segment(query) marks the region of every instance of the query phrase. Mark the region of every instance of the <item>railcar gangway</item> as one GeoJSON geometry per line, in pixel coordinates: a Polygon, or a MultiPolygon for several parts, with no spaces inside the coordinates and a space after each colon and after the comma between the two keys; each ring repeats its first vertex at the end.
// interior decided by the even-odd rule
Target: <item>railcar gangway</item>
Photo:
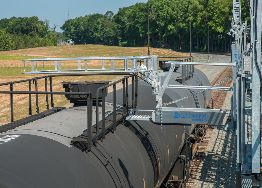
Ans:
{"type": "Polygon", "coordinates": [[[181,108],[167,107],[163,105],[162,98],[166,90],[170,89],[207,90],[214,90],[233,91],[232,104],[231,110],[232,116],[232,122],[235,128],[236,140],[237,185],[236,187],[262,187],[262,167],[261,163],[262,159],[261,140],[261,86],[262,82],[261,45],[262,21],[262,0],[250,0],[250,19],[251,25],[249,29],[247,25],[248,22],[242,23],[241,12],[241,4],[240,0],[233,0],[233,11],[232,28],[229,32],[235,39],[232,45],[232,63],[219,64],[207,63],[203,65],[209,66],[232,66],[233,70],[233,87],[207,86],[188,86],[183,84],[186,78],[193,75],[195,65],[202,65],[204,63],[194,62],[182,62],[168,61],[170,67],[168,75],[162,83],[158,67],[158,61],[156,56],[132,57],[107,57],[61,58],[35,59],[24,61],[25,65],[30,63],[32,67],[32,71],[26,74],[75,74],[97,75],[108,74],[108,75],[119,74],[123,75],[130,74],[138,74],[148,83],[152,86],[152,91],[156,97],[156,106],[151,115],[137,115],[135,110],[131,110],[127,119],[132,120],[150,120],[157,124],[173,124],[177,125],[204,124],[220,124],[225,113],[222,109],[190,108],[181,108]],[[181,79],[181,85],[170,85],[171,74],[178,66],[181,66],[182,70],[181,79]],[[77,62],[77,68],[63,69],[62,61],[77,62]],[[101,62],[101,67],[97,68],[87,67],[93,61],[101,62]],[[54,62],[54,69],[47,70],[46,62],[54,62]],[[110,65],[105,65],[107,60],[110,65]],[[43,61],[42,67],[40,66],[43,61]]]}
{"type": "Polygon", "coordinates": [[[194,66],[199,65],[214,67],[219,66],[228,66],[235,67],[235,64],[231,63],[214,63],[192,62],[168,61],[165,62],[165,66],[168,66],[169,68],[166,78],[162,82],[160,74],[158,56],[132,56],[128,57],[90,57],[68,58],[55,58],[33,59],[25,60],[23,64],[31,64],[32,72],[25,72],[25,74],[41,74],[75,75],[79,74],[84,75],[130,75],[139,74],[141,78],[152,86],[152,91],[156,98],[156,105],[155,110],[152,111],[152,115],[136,115],[136,109],[130,109],[127,119],[130,120],[148,120],[152,121],[156,124],[165,125],[165,124],[184,125],[200,124],[217,125],[221,125],[221,124],[227,111],[220,109],[196,108],[187,108],[167,107],[163,106],[162,99],[165,91],[170,89],[181,90],[197,90],[201,92],[215,90],[228,92],[233,90],[233,87],[211,86],[194,86],[184,85],[186,79],[193,76],[194,72],[194,66]],[[181,67],[181,85],[169,85],[173,72],[179,67],[181,67]],[[50,67],[50,62],[53,66],[48,70],[46,69],[50,67]]]}

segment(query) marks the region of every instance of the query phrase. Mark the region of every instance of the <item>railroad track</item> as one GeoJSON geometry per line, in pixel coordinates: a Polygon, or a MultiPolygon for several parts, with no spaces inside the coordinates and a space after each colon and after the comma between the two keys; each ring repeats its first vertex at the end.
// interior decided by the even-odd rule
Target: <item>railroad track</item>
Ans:
{"type": "MultiPolygon", "coordinates": [[[[214,127],[212,127],[205,125],[200,125],[205,128],[207,128],[203,132],[203,136],[193,147],[193,152],[194,156],[189,169],[189,176],[188,180],[186,184],[186,188],[197,188],[196,182],[199,178],[199,175],[204,167],[203,164],[203,160],[205,156],[213,136],[214,127]]],[[[211,84],[214,86],[223,86],[228,87],[232,85],[232,71],[231,67],[227,67],[213,80],[211,84]]],[[[226,99],[228,95],[227,96],[228,93],[221,91],[213,91],[212,94],[212,102],[211,100],[209,107],[213,106],[213,108],[220,109],[222,108],[226,99]]]]}

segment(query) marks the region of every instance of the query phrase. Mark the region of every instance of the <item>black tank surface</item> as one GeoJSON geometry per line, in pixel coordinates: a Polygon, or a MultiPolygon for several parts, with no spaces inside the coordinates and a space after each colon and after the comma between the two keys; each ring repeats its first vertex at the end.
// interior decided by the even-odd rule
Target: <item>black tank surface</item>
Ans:
{"type": "Polygon", "coordinates": [[[67,188],[96,187],[114,187],[114,184],[103,165],[92,153],[85,155],[77,149],[72,147],[70,148],[53,140],[38,136],[28,135],[6,135],[1,137],[2,144],[0,146],[1,157],[0,170],[0,188],[56,188],[60,187],[67,188]]]}
{"type": "MultiPolygon", "coordinates": [[[[98,142],[91,152],[83,152],[70,144],[72,139],[82,134],[86,129],[86,107],[72,107],[74,108],[66,109],[44,118],[22,126],[8,132],[0,134],[0,187],[7,188],[99,188],[110,188],[119,187],[130,188],[159,187],[167,176],[179,155],[184,143],[186,133],[191,133],[194,127],[192,126],[164,126],[156,125],[149,121],[127,121],[117,127],[116,132],[107,134],[103,142],[98,142]]],[[[167,90],[163,98],[165,106],[192,107],[205,107],[210,98],[210,93],[204,92],[184,90],[167,90]]],[[[138,109],[153,110],[155,106],[155,97],[152,93],[152,87],[143,81],[140,81],[138,91],[138,109]]],[[[200,71],[196,70],[193,77],[185,82],[188,85],[209,85],[209,81],[200,71]]],[[[111,94],[108,94],[106,111],[110,111],[112,107],[110,103],[111,94]]],[[[122,105],[122,93],[120,89],[117,94],[117,99],[122,105]]],[[[179,84],[174,78],[169,84],[177,85],[179,84]]],[[[164,78],[167,73],[163,73],[164,78]]]]}

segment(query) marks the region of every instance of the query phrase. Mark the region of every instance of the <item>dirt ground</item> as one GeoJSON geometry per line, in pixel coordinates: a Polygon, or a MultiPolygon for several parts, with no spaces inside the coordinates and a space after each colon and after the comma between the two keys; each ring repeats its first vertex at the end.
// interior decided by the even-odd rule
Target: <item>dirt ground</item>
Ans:
{"type": "MultiPolygon", "coordinates": [[[[23,59],[40,57],[68,57],[91,56],[124,56],[143,55],[147,54],[147,48],[133,48],[113,47],[98,45],[82,45],[78,46],[67,46],[49,47],[29,49],[15,50],[17,51],[0,52],[0,83],[1,83],[35,77],[31,75],[23,75],[24,68],[23,59]]],[[[15,112],[15,119],[19,119],[23,117],[27,116],[28,112],[27,105],[28,107],[28,96],[26,95],[14,96],[15,112]]],[[[85,77],[78,77],[62,79],[56,79],[54,82],[54,91],[63,91],[62,85],[62,81],[80,81],[109,80],[113,80],[118,78],[116,77],[96,76],[94,77],[89,76],[85,77]]],[[[0,97],[0,102],[1,106],[0,111],[0,124],[6,124],[10,119],[9,113],[10,109],[10,96],[6,95],[0,97]]],[[[178,57],[189,56],[185,53],[181,53],[170,50],[164,49],[160,49],[152,48],[151,50],[152,54],[160,56],[173,56],[178,57]]],[[[222,69],[218,71],[214,71],[208,67],[201,66],[197,67],[202,70],[210,77],[215,77],[222,69]]],[[[23,84],[15,85],[14,90],[28,90],[28,83],[23,84]]],[[[45,96],[39,96],[40,106],[40,110],[45,110],[45,96]]],[[[62,105],[66,103],[65,97],[56,97],[57,104],[62,105]]],[[[205,59],[208,57],[204,54],[193,54],[195,60],[201,59],[205,59]]],[[[44,81],[38,83],[39,91],[44,91],[44,81]]],[[[9,90],[9,86],[7,87],[0,87],[1,90],[9,90]]],[[[218,59],[221,60],[220,56],[215,56],[214,60],[218,59]]],[[[33,101],[35,101],[35,96],[33,96],[33,101]]],[[[33,106],[34,112],[35,110],[35,106],[33,106]]],[[[228,58],[223,56],[224,59],[228,58]]]]}
{"type": "MultiPolygon", "coordinates": [[[[141,56],[147,54],[147,47],[139,48],[134,48],[120,47],[97,45],[76,45],[74,46],[66,46],[48,47],[16,50],[14,51],[0,52],[0,83],[4,83],[8,82],[35,77],[34,75],[26,75],[22,73],[25,71],[30,71],[29,65],[24,66],[24,64],[22,60],[34,58],[63,57],[74,57],[97,56],[141,56]]],[[[63,79],[59,78],[55,79],[53,84],[54,86],[53,91],[63,91],[62,85],[62,81],[91,81],[98,80],[96,81],[107,80],[114,80],[119,78],[115,76],[113,77],[103,76],[88,76],[84,77],[68,77],[63,79]]],[[[27,116],[28,112],[28,95],[21,95],[19,96],[14,96],[15,119],[19,119],[27,116]]],[[[10,121],[10,95],[2,95],[0,98],[0,102],[1,106],[0,111],[0,124],[4,124],[10,121]]],[[[164,49],[151,48],[152,55],[165,56],[173,56],[177,57],[188,56],[188,54],[181,53],[170,50],[164,49]]],[[[15,84],[14,90],[28,90],[28,82],[23,84],[15,84]]],[[[66,102],[65,98],[61,96],[56,96],[55,99],[57,105],[64,105],[66,102]]],[[[45,110],[45,96],[39,96],[40,107],[40,111],[45,110]]],[[[44,91],[44,81],[38,82],[39,91],[44,91]]],[[[101,62],[89,62],[90,66],[98,66],[101,62]]],[[[0,90],[9,90],[9,86],[1,86],[0,90]]],[[[35,101],[36,99],[34,94],[32,100],[35,101]]],[[[33,111],[35,114],[35,107],[37,106],[33,106],[33,111]]]]}

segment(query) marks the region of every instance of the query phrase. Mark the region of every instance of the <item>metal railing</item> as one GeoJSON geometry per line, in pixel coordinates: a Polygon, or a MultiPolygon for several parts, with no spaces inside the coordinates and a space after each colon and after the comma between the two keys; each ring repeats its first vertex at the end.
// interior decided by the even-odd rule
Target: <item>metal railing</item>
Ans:
{"type": "Polygon", "coordinates": [[[9,94],[10,96],[10,122],[14,122],[15,121],[14,116],[14,95],[19,93],[17,92],[19,91],[14,91],[14,88],[16,84],[28,84],[28,90],[26,91],[21,92],[20,94],[28,94],[29,98],[28,109],[28,114],[31,115],[33,114],[32,103],[32,98],[33,92],[36,96],[36,113],[39,113],[39,100],[38,95],[42,92],[38,92],[38,88],[39,88],[38,82],[41,80],[44,80],[45,82],[45,92],[44,90],[46,97],[46,109],[49,110],[51,105],[51,108],[54,108],[54,93],[52,92],[53,90],[53,78],[56,76],[41,76],[43,77],[38,77],[27,79],[15,81],[4,83],[0,83],[0,87],[7,86],[9,86],[9,91],[0,91],[0,94],[9,94]],[[51,104],[49,104],[49,96],[50,94],[50,98],[51,104]],[[35,92],[32,91],[33,89],[34,86],[35,92]],[[49,87],[48,84],[48,80],[49,82],[49,87]],[[49,93],[48,91],[49,89],[49,93]]]}
{"type": "MultiPolygon", "coordinates": [[[[137,106],[137,102],[138,82],[138,76],[136,75],[131,75],[133,76],[128,76],[121,79],[117,81],[99,88],[97,91],[96,106],[96,135],[94,138],[94,142],[96,142],[96,140],[101,138],[104,139],[105,137],[106,131],[107,133],[105,122],[105,93],[107,89],[111,87],[113,88],[112,93],[112,98],[113,98],[112,102],[113,106],[112,115],[112,123],[107,127],[110,129],[114,132],[119,121],[124,120],[127,115],[128,117],[129,111],[129,109],[135,110],[137,106]],[[117,99],[116,101],[117,93],[117,87],[118,83],[122,85],[122,99],[123,99],[121,107],[117,109],[117,99]],[[99,98],[101,92],[102,94],[102,121],[99,120],[99,98]],[[129,106],[129,81],[130,77],[132,79],[131,88],[131,106],[129,106]],[[121,116],[118,120],[117,118],[117,112],[121,112],[121,116]],[[102,124],[100,127],[100,123],[102,124]]],[[[130,112],[133,113],[135,112],[130,112]]]]}
{"type": "MultiPolygon", "coordinates": [[[[134,110],[136,108],[137,104],[138,76],[136,75],[125,76],[125,77],[121,79],[99,88],[97,91],[95,113],[93,113],[93,103],[94,99],[90,92],[61,92],[53,91],[53,77],[60,77],[60,75],[55,75],[51,76],[45,76],[11,82],[5,83],[0,84],[0,86],[6,86],[10,89],[6,91],[0,90],[0,95],[10,95],[9,99],[10,101],[10,123],[2,126],[2,132],[5,132],[9,130],[30,122],[31,121],[34,121],[39,119],[41,114],[55,108],[54,99],[54,95],[77,95],[86,96],[87,104],[87,130],[81,135],[79,137],[72,140],[72,144],[75,145],[79,144],[83,147],[84,146],[83,150],[90,151],[93,144],[95,144],[99,140],[103,140],[108,132],[115,131],[118,124],[123,121],[128,114],[130,109],[134,110]],[[28,105],[28,116],[25,118],[17,120],[14,117],[14,95],[28,95],[29,102],[28,105]],[[105,109],[106,99],[106,90],[110,89],[112,86],[112,101],[110,101],[113,107],[110,114],[107,114],[105,109]],[[45,95],[45,99],[46,111],[40,113],[39,102],[39,95],[45,95]],[[14,91],[14,84],[22,84],[24,83],[28,84],[28,90],[24,91],[14,91]],[[33,104],[32,96],[35,95],[36,117],[32,120],[32,118],[27,122],[27,120],[22,120],[33,116],[33,104]],[[117,100],[117,90],[122,88],[122,97],[123,99],[121,106],[117,100]],[[44,87],[45,91],[39,91],[40,85],[37,83],[44,79],[44,87]],[[94,125],[92,119],[95,114],[96,123],[94,125]],[[100,119],[99,113],[101,109],[102,113],[102,117],[100,119]],[[99,105],[101,100],[100,95],[102,94],[102,99],[101,106],[99,105]],[[48,103],[51,97],[51,105],[48,103]],[[131,101],[131,104],[129,104],[129,96],[131,101]],[[131,79],[131,84],[129,82],[131,79]],[[131,91],[128,89],[131,88],[131,91]]],[[[134,111],[130,112],[134,114],[134,111]]]]}
{"type": "MultiPolygon", "coordinates": [[[[0,91],[0,94],[11,95],[9,96],[18,95],[64,95],[68,94],[73,95],[85,95],[87,99],[87,126],[88,135],[91,135],[92,127],[92,94],[89,92],[50,92],[32,91],[0,91]]],[[[92,139],[91,136],[88,136],[86,141],[89,149],[90,148],[91,148],[92,139]]],[[[8,126],[6,125],[5,125],[3,126],[8,126]]],[[[12,111],[11,113],[13,113],[12,111]]],[[[18,126],[20,126],[19,124],[18,126]]],[[[12,128],[14,128],[13,126],[12,128]]],[[[39,114],[39,111],[38,112],[39,114]]]]}
{"type": "Polygon", "coordinates": [[[126,74],[140,71],[138,69],[141,65],[148,70],[156,70],[157,68],[156,56],[129,56],[125,57],[90,57],[68,58],[53,58],[33,59],[23,60],[25,68],[29,63],[32,69],[31,72],[24,72],[27,74],[105,74],[103,73],[126,74]],[[51,63],[48,68],[53,68],[48,70],[47,71],[46,63],[51,63]],[[62,68],[67,65],[73,66],[73,68],[62,68]],[[93,65],[94,62],[96,62],[96,66],[93,65]]]}

